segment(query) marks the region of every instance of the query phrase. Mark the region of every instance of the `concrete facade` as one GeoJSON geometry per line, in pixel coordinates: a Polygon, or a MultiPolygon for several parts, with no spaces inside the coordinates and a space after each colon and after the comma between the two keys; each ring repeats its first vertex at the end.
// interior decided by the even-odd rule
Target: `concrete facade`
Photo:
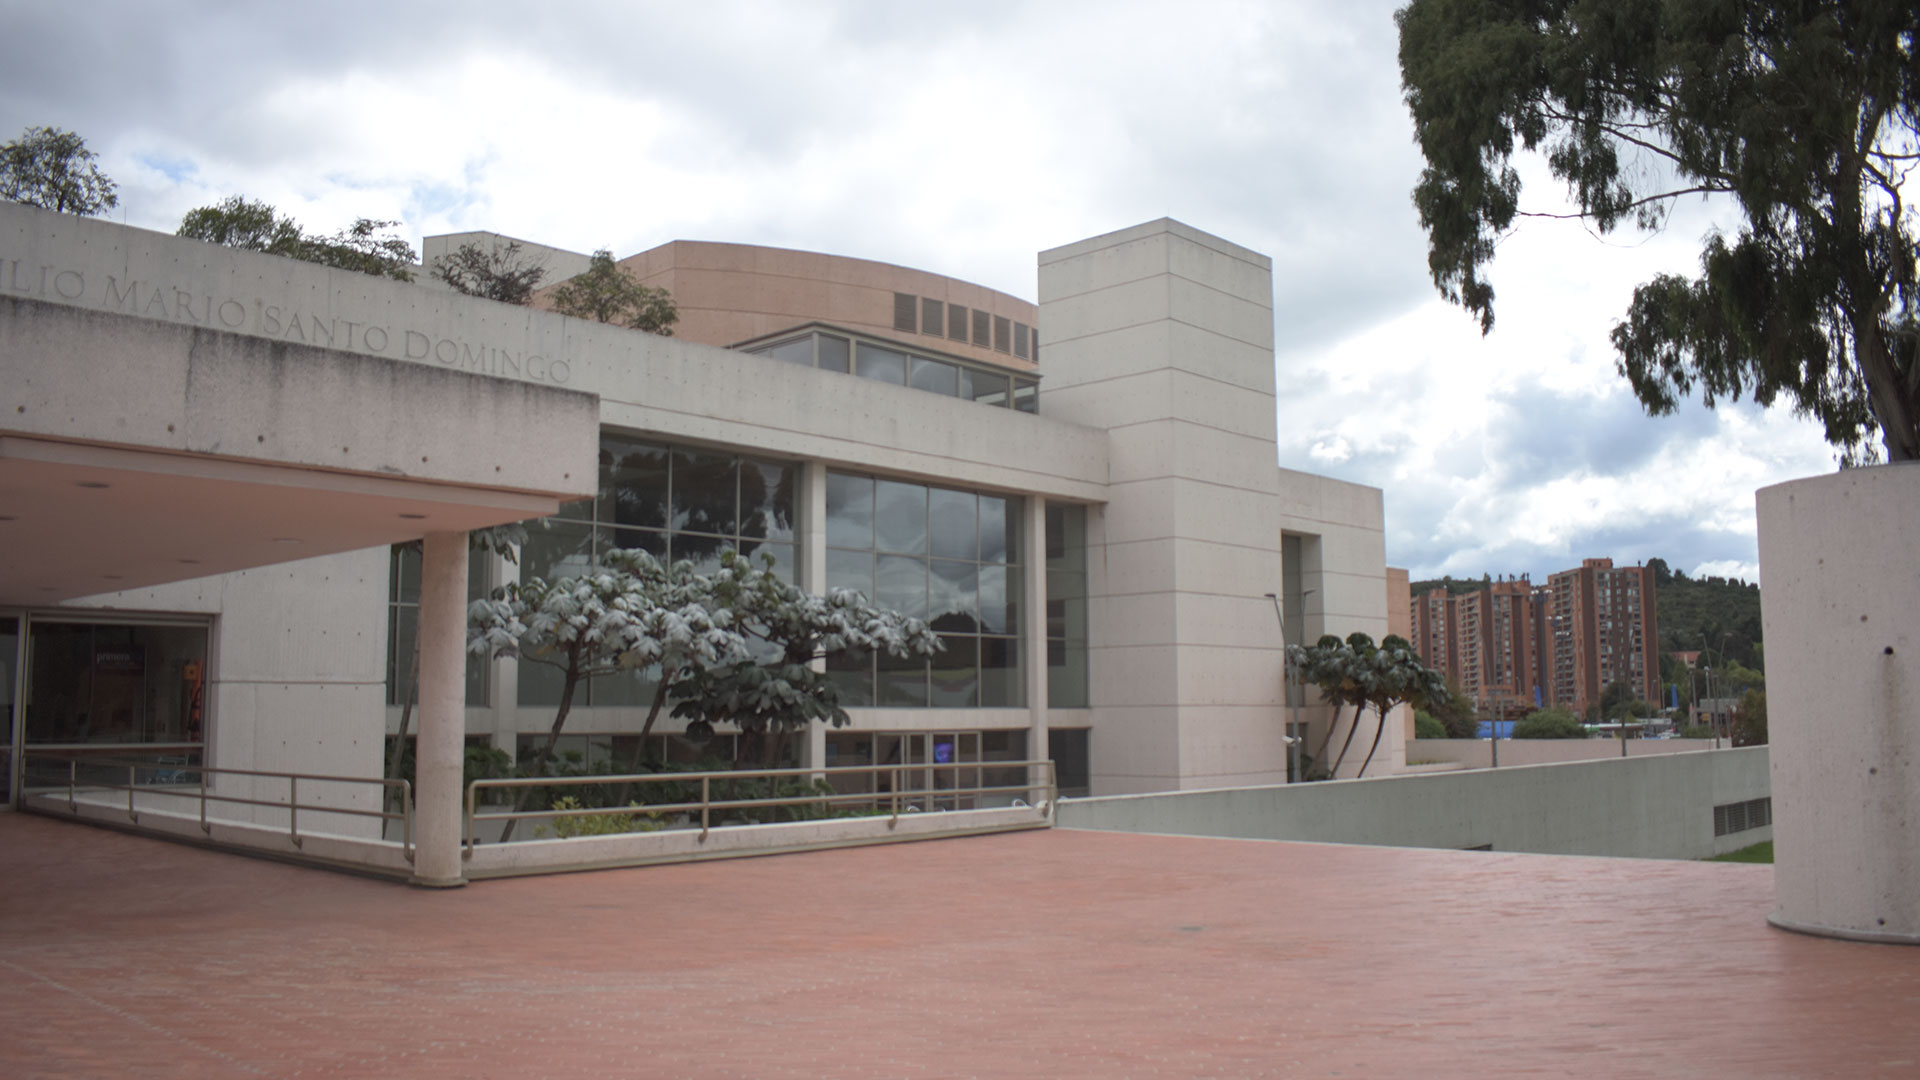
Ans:
{"type": "MultiPolygon", "coordinates": [[[[1017,639],[1020,704],[995,707],[855,707],[853,732],[1019,733],[1033,755],[1068,731],[1097,793],[1284,781],[1283,636],[1270,595],[1285,594],[1302,635],[1386,632],[1383,507],[1379,491],[1276,467],[1271,278],[1267,258],[1168,220],[1043,253],[1038,306],[931,274],[834,257],[676,242],[668,265],[712,274],[675,280],[693,299],[732,280],[761,315],[931,353],[934,335],[870,325],[875,298],[904,294],[987,312],[992,328],[980,357],[941,343],[962,362],[1026,370],[998,348],[997,319],[1030,319],[1028,354],[1046,337],[1042,415],[719,348],[159,234],[0,205],[0,354],[9,408],[0,419],[0,477],[34,497],[0,508],[23,559],[0,576],[0,617],[18,629],[55,620],[160,621],[207,628],[207,762],[217,767],[377,778],[397,710],[385,703],[396,660],[389,619],[398,589],[387,545],[434,535],[420,610],[447,609],[451,538],[482,526],[540,516],[597,491],[601,441],[611,436],[796,463],[795,579],[810,590],[825,587],[826,478],[841,473],[993,496],[1021,509],[1017,639]],[[1084,515],[1084,616],[1065,617],[1088,658],[1087,702],[1050,705],[1048,672],[1058,604],[1050,595],[1047,514],[1062,507],[1084,515]],[[806,275],[848,277],[864,313],[804,304],[806,275]],[[127,529],[89,531],[84,491],[101,491],[127,529]]],[[[440,788],[462,737],[505,749],[551,722],[552,708],[521,704],[514,664],[494,663],[466,704],[423,653],[421,746],[434,745],[440,788]]],[[[610,703],[575,709],[567,730],[597,736],[635,732],[643,709],[610,703]]],[[[227,790],[277,799],[276,779],[227,779],[227,790]]],[[[1373,773],[1405,760],[1398,716],[1373,773]]],[[[478,555],[486,582],[510,581],[515,569],[478,555]]],[[[371,786],[337,804],[365,808],[379,801],[371,786]]],[[[820,762],[826,736],[814,734],[805,760],[820,762]]],[[[1330,717],[1307,707],[1317,742],[1330,717]]],[[[363,821],[340,823],[342,835],[366,835],[363,821]]]]}
{"type": "Polygon", "coordinates": [[[1763,488],[1757,494],[1759,549],[1764,582],[1762,613],[1768,652],[1768,707],[1776,822],[1775,924],[1793,929],[1864,940],[1920,943],[1920,851],[1913,832],[1920,819],[1920,618],[1920,530],[1915,529],[1915,508],[1920,506],[1920,463],[1859,468],[1763,488]]]}

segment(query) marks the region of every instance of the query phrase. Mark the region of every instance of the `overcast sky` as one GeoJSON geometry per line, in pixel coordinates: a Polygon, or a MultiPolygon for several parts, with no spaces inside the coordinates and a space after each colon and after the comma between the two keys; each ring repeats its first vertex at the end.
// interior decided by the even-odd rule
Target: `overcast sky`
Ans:
{"type": "MultiPolygon", "coordinates": [[[[1693,271],[1702,235],[1730,218],[1712,203],[1683,206],[1662,236],[1594,236],[1574,222],[1531,222],[1503,243],[1493,272],[1499,322],[1491,337],[1433,292],[1410,194],[1421,164],[1400,93],[1392,2],[1082,2],[494,3],[258,3],[0,0],[0,139],[41,123],[81,132],[120,186],[124,222],[171,231],[186,210],[238,193],[269,201],[313,231],[330,232],[361,216],[402,220],[406,237],[482,228],[583,252],[605,246],[623,256],[677,237],[786,246],[902,263],[1034,298],[1036,251],[1167,215],[1270,255],[1274,263],[1281,464],[1384,488],[1388,560],[1416,577],[1552,572],[1600,555],[1628,565],[1658,555],[1684,571],[1757,578],[1753,489],[1835,467],[1813,423],[1741,403],[1647,419],[1616,372],[1607,335],[1639,281],[1660,270],[1693,271]]],[[[1552,211],[1562,199],[1541,168],[1530,171],[1526,205],[1552,211]]]]}

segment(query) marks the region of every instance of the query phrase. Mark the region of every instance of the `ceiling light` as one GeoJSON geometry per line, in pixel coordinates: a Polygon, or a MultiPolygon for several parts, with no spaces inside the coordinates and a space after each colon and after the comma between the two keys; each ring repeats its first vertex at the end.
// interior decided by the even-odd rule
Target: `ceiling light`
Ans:
{"type": "Polygon", "coordinates": [[[109,483],[94,481],[81,481],[76,483],[76,486],[86,489],[106,489],[110,487],[109,483]]]}
{"type": "Polygon", "coordinates": [[[202,561],[195,558],[182,558],[177,561],[182,564],[191,565],[196,565],[202,561]]]}
{"type": "Polygon", "coordinates": [[[298,538],[286,537],[275,537],[271,541],[278,544],[297,544],[302,542],[298,538]]]}
{"type": "Polygon", "coordinates": [[[399,518],[410,520],[423,520],[428,516],[420,513],[407,513],[403,512],[398,514],[399,518]]]}

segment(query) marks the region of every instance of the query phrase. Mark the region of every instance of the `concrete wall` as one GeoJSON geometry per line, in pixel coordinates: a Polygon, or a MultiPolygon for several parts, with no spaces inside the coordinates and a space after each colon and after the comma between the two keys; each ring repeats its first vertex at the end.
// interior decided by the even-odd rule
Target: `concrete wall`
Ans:
{"type": "Polygon", "coordinates": [[[1272,288],[1268,258],[1165,219],[1040,254],[1039,285],[1047,352],[1043,404],[1049,414],[1107,430],[1111,467],[1108,502],[1097,529],[1099,573],[1090,584],[1089,623],[1097,630],[1089,651],[1094,732],[1090,742],[1094,791],[1139,791],[1285,779],[1280,711],[1283,655],[1268,593],[1279,589],[1281,516],[1275,456],[1272,288]]]}
{"type": "Polygon", "coordinates": [[[1498,851],[1688,859],[1703,858],[1773,838],[1765,827],[1714,838],[1713,806],[1768,796],[1768,748],[1745,749],[1336,782],[1061,800],[1055,820],[1060,827],[1184,835],[1462,849],[1489,844],[1498,851]]]}
{"type": "Polygon", "coordinates": [[[1773,486],[1757,492],[1763,619],[1768,659],[1768,708],[1778,831],[1775,922],[1798,929],[1873,940],[1920,942],[1920,723],[1920,527],[1920,462],[1857,469],[1773,486]]]}
{"type": "MultiPolygon", "coordinates": [[[[1641,757],[1716,749],[1712,739],[1628,739],[1624,756],[1621,740],[1609,738],[1559,740],[1501,739],[1499,746],[1499,763],[1501,767],[1577,761],[1641,757]]],[[[1488,740],[1458,739],[1416,739],[1408,741],[1406,753],[1408,762],[1453,762],[1477,769],[1491,767],[1491,745],[1488,740]]]]}

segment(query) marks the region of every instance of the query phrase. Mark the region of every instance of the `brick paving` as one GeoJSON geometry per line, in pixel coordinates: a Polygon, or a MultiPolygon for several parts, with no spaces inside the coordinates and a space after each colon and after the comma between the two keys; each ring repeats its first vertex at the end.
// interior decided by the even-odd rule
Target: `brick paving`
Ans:
{"type": "Polygon", "coordinates": [[[1920,949],[1813,939],[1767,928],[1771,867],[1215,840],[1058,830],[734,861],[490,882],[443,893],[207,851],[15,813],[0,818],[0,1077],[718,1077],[1920,1077],[1920,949]]]}

